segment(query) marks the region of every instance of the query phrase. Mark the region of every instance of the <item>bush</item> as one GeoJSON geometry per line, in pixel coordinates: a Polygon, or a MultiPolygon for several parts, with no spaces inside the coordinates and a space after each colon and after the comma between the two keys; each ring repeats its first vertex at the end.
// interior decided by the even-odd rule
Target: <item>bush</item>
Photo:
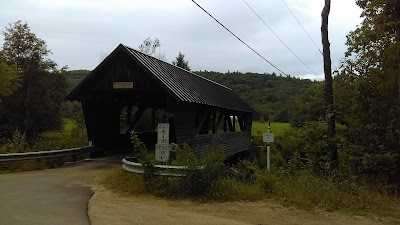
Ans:
{"type": "Polygon", "coordinates": [[[182,166],[186,166],[189,168],[193,169],[198,166],[200,166],[200,163],[196,156],[191,149],[188,144],[184,143],[183,147],[182,149],[177,151],[176,154],[176,159],[172,160],[171,165],[182,166]]]}
{"type": "Polygon", "coordinates": [[[141,141],[137,135],[132,132],[131,135],[131,143],[133,144],[134,148],[133,156],[137,158],[139,162],[146,166],[148,166],[150,167],[156,163],[158,163],[157,162],[154,157],[154,154],[149,151],[144,143],[144,142],[141,141]]]}
{"type": "MultiPolygon", "coordinates": [[[[17,130],[16,130],[11,139],[3,141],[5,142],[0,148],[0,154],[23,152],[40,151],[63,149],[86,146],[87,144],[87,140],[86,131],[83,124],[78,124],[72,120],[63,120],[63,129],[57,131],[45,132],[38,136],[37,138],[30,142],[27,141],[26,136],[17,130]]],[[[65,161],[72,161],[73,157],[67,156],[65,157],[51,158],[45,159],[17,161],[13,162],[4,162],[0,164],[0,171],[7,172],[33,170],[58,167],[64,164],[65,161]]],[[[86,153],[75,157],[81,159],[87,157],[86,153]]]]}

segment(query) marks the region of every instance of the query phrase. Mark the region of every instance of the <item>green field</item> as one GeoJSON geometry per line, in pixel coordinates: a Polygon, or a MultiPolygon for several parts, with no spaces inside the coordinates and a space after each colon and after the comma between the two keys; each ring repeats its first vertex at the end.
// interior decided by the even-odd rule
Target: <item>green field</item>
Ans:
{"type": "Polygon", "coordinates": [[[63,129],[61,129],[65,132],[71,133],[74,127],[75,128],[77,126],[77,122],[71,119],[63,118],[62,121],[63,121],[62,124],[63,129]]]}
{"type": "MultiPolygon", "coordinates": [[[[284,132],[291,128],[289,123],[275,122],[271,122],[271,133],[274,133],[276,137],[281,136],[285,133],[284,132]]],[[[253,121],[252,124],[252,135],[253,135],[257,136],[267,132],[268,128],[268,122],[262,123],[257,121],[253,121]]]]}

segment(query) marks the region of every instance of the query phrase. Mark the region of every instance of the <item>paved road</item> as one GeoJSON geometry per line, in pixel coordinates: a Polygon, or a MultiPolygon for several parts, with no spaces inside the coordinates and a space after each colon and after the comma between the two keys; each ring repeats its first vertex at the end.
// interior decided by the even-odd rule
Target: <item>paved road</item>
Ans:
{"type": "Polygon", "coordinates": [[[87,213],[87,208],[88,202],[93,192],[91,186],[94,182],[95,177],[105,170],[121,164],[122,157],[109,157],[68,164],[60,168],[37,171],[24,172],[7,174],[0,174],[0,224],[9,225],[90,225],[87,213]]]}

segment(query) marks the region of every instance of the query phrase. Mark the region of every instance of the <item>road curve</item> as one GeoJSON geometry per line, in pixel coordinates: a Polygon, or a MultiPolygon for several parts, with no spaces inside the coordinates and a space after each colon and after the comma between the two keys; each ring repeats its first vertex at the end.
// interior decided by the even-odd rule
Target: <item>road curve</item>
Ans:
{"type": "Polygon", "coordinates": [[[61,168],[5,174],[0,174],[0,224],[15,225],[55,225],[90,225],[87,213],[87,208],[90,197],[93,194],[92,187],[95,181],[95,177],[103,171],[115,166],[120,165],[122,157],[106,157],[104,158],[86,160],[79,162],[67,164],[61,168]]]}

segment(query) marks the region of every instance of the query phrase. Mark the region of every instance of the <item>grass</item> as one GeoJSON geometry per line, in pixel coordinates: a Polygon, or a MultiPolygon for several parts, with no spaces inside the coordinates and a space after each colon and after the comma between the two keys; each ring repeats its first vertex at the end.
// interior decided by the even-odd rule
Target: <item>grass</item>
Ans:
{"type": "MultiPolygon", "coordinates": [[[[276,138],[284,135],[285,131],[286,131],[291,128],[289,123],[275,122],[271,122],[271,126],[270,126],[272,134],[273,132],[276,138]]],[[[262,134],[267,132],[268,130],[268,122],[262,123],[257,121],[253,121],[252,124],[252,130],[251,134],[255,136],[258,135],[256,136],[262,135],[262,134]]]]}
{"type": "MultiPolygon", "coordinates": [[[[67,119],[63,119],[62,129],[55,131],[50,131],[44,132],[35,140],[28,143],[24,135],[18,132],[16,132],[8,142],[0,147],[0,154],[7,153],[27,152],[36,151],[42,151],[71,148],[76,147],[86,146],[87,144],[86,132],[84,128],[78,125],[75,121],[67,119]]],[[[73,157],[65,156],[66,157],[51,158],[39,160],[28,160],[9,162],[4,162],[0,164],[0,173],[20,171],[36,170],[40,169],[58,167],[62,165],[66,161],[72,161],[73,157]]],[[[78,159],[86,158],[88,154],[77,155],[78,159]]]]}
{"type": "Polygon", "coordinates": [[[177,198],[188,198],[193,200],[210,201],[256,201],[272,199],[286,206],[293,206],[300,209],[314,210],[338,211],[346,214],[362,216],[379,216],[388,217],[395,221],[400,221],[400,200],[381,193],[372,187],[367,186],[346,181],[333,181],[323,177],[315,176],[307,172],[297,172],[292,174],[288,174],[277,172],[268,172],[264,170],[257,170],[254,175],[254,179],[247,180],[239,179],[239,177],[230,175],[220,177],[214,182],[209,192],[198,195],[191,195],[183,190],[186,186],[182,185],[185,178],[148,177],[128,172],[120,168],[116,168],[107,172],[101,182],[106,188],[121,194],[130,196],[146,194],[155,195],[160,197],[177,198]]]}
{"type": "Polygon", "coordinates": [[[72,133],[70,132],[72,132],[74,128],[78,126],[77,122],[71,119],[63,118],[62,121],[62,128],[64,132],[72,133]]]}
{"type": "Polygon", "coordinates": [[[119,167],[111,170],[104,174],[104,176],[101,180],[101,183],[107,188],[112,190],[117,193],[132,196],[137,195],[146,194],[147,192],[144,181],[142,176],[128,172],[119,167]]]}

